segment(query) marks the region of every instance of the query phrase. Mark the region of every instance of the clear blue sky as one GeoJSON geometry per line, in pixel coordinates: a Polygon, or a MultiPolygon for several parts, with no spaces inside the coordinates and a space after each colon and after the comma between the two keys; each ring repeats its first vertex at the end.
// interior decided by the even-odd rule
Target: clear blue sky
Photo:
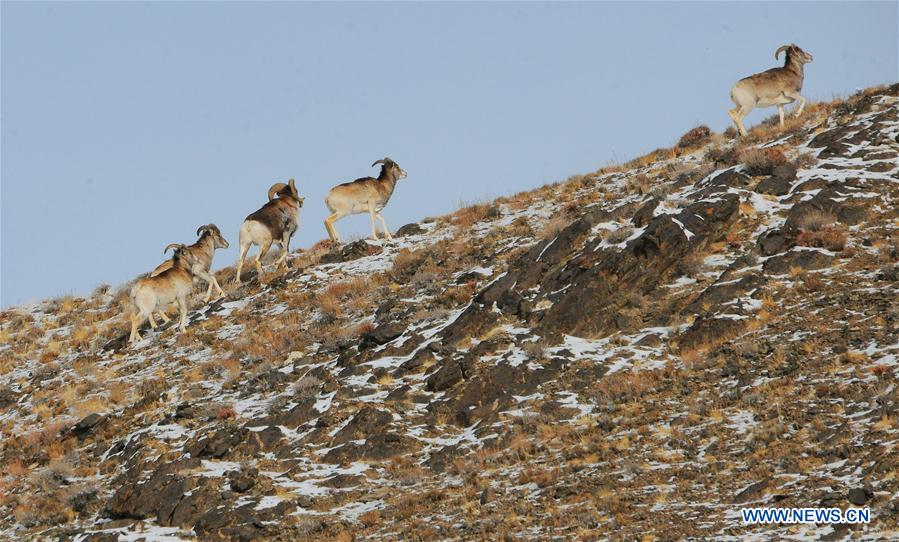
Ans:
{"type": "MultiPolygon", "coordinates": [[[[325,237],[323,196],[331,185],[377,172],[368,165],[387,154],[408,170],[384,214],[391,227],[456,209],[460,204],[517,192],[671,144],[690,127],[702,122],[719,131],[728,125],[729,87],[740,77],[775,66],[774,49],[792,41],[814,54],[815,62],[807,66],[804,94],[815,100],[897,80],[897,3],[504,3],[2,3],[2,85],[2,238],[0,292],[2,306],[66,293],[87,294],[99,283],[119,284],[155,267],[169,242],[193,242],[195,228],[210,221],[219,225],[233,248],[216,254],[216,268],[235,262],[238,228],[244,217],[265,202],[268,185],[294,176],[307,199],[293,247],[303,247],[325,237]]],[[[369,233],[367,215],[337,223],[344,237],[369,233]]],[[[750,115],[751,125],[775,111],[770,108],[750,115]]]]}

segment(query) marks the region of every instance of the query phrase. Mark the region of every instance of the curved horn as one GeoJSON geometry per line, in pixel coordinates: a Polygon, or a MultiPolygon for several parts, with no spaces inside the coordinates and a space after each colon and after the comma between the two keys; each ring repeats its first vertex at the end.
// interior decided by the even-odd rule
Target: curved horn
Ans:
{"type": "Polygon", "coordinates": [[[198,228],[196,235],[200,236],[204,231],[217,229],[214,224],[207,224],[198,228]]]}
{"type": "Polygon", "coordinates": [[[379,164],[386,164],[386,161],[390,159],[387,158],[386,158],[375,161],[372,165],[372,167],[379,164]]]}
{"type": "Polygon", "coordinates": [[[788,50],[791,46],[792,45],[784,45],[780,47],[779,47],[775,53],[775,59],[777,59],[779,55],[782,51],[788,50]]]}
{"type": "Polygon", "coordinates": [[[268,197],[269,201],[273,200],[276,193],[283,189],[286,185],[283,183],[276,183],[271,186],[268,192],[268,197]]]}
{"type": "Polygon", "coordinates": [[[171,250],[173,246],[175,250],[182,248],[185,245],[178,243],[172,243],[168,245],[167,245],[165,249],[164,250],[164,255],[170,248],[171,250]]]}

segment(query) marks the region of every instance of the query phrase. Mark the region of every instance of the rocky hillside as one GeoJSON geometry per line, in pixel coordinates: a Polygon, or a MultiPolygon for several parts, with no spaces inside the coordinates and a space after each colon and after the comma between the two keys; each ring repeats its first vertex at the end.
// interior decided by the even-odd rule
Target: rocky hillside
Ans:
{"type": "MultiPolygon", "coordinates": [[[[359,241],[331,249],[324,243],[291,255],[291,268],[227,289],[227,298],[204,306],[196,295],[187,333],[164,327],[127,346],[126,285],[0,313],[0,538],[12,540],[353,540],[828,539],[897,539],[899,522],[899,85],[809,107],[806,115],[783,128],[766,122],[741,141],[698,127],[668,149],[542,188],[402,227],[393,242],[359,241]],[[870,525],[745,526],[739,521],[740,506],[823,507],[870,506],[870,525]]],[[[219,281],[233,280],[233,269],[222,269],[219,281]]]]}

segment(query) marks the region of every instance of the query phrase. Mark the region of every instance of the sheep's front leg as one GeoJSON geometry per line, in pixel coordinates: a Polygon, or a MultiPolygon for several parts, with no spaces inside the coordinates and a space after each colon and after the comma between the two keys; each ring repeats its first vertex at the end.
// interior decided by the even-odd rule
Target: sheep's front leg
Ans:
{"type": "Polygon", "coordinates": [[[797,118],[801,115],[807,102],[807,100],[797,91],[784,91],[784,95],[793,100],[799,102],[799,106],[795,114],[797,118]]]}
{"type": "Polygon", "coordinates": [[[783,105],[779,104],[777,106],[779,117],[780,122],[780,126],[783,127],[784,125],[784,109],[783,105]]]}
{"type": "Polygon", "coordinates": [[[197,267],[192,270],[195,275],[208,283],[208,286],[206,294],[204,298],[204,303],[209,301],[214,287],[218,288],[219,293],[222,298],[224,295],[214,276],[209,272],[204,269],[197,267]]]}
{"type": "Polygon", "coordinates": [[[388,240],[392,240],[393,238],[386,223],[386,221],[381,213],[377,211],[376,215],[380,221],[385,235],[388,240]]]}
{"type": "Polygon", "coordinates": [[[178,304],[180,315],[179,332],[184,332],[186,328],[187,318],[187,301],[186,296],[182,296],[178,298],[178,304]]]}
{"type": "Polygon", "coordinates": [[[375,241],[379,239],[377,232],[376,225],[376,212],[373,205],[369,205],[369,211],[371,223],[372,237],[375,241]]]}
{"type": "Polygon", "coordinates": [[[805,98],[800,95],[799,94],[798,100],[799,98],[800,103],[799,107],[796,113],[797,118],[802,115],[805,106],[807,102],[805,98]]]}

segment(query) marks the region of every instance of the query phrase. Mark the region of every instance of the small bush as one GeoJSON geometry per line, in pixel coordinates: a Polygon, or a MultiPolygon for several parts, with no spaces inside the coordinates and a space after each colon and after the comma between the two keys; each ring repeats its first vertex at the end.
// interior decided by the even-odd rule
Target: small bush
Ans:
{"type": "Polygon", "coordinates": [[[710,162],[716,167],[730,167],[739,163],[739,150],[734,147],[713,147],[706,152],[705,157],[705,161],[710,162]]]}
{"type": "Polygon", "coordinates": [[[631,225],[626,225],[613,230],[608,230],[608,232],[605,236],[605,240],[612,244],[617,244],[626,241],[634,233],[634,229],[631,225]]]}
{"type": "Polygon", "coordinates": [[[806,152],[799,154],[794,161],[794,164],[799,168],[807,168],[812,166],[817,163],[817,158],[813,154],[806,152]]]}
{"type": "Polygon", "coordinates": [[[694,277],[705,271],[706,269],[704,258],[698,255],[692,255],[681,259],[674,266],[675,273],[679,276],[694,277]]]}
{"type": "Polygon", "coordinates": [[[771,175],[776,167],[785,164],[788,160],[781,150],[777,148],[769,148],[761,149],[753,148],[743,150],[740,154],[740,161],[745,167],[747,173],[754,176],[765,175],[771,175]]]}
{"type": "Polygon", "coordinates": [[[528,360],[535,361],[539,361],[545,359],[546,355],[546,348],[545,344],[541,339],[536,341],[523,343],[521,349],[527,357],[528,360]]]}
{"type": "Polygon", "coordinates": [[[500,217],[502,214],[497,204],[491,203],[489,204],[478,204],[463,206],[453,214],[453,223],[465,229],[466,229],[479,222],[486,220],[492,220],[500,217]]]}
{"type": "Polygon", "coordinates": [[[632,193],[647,194],[650,190],[650,184],[649,179],[646,175],[638,174],[638,175],[631,177],[628,181],[627,185],[628,191],[632,193]]]}
{"type": "Polygon", "coordinates": [[[555,238],[561,231],[571,223],[571,219],[567,216],[567,212],[553,216],[544,226],[540,234],[543,239],[555,238]]]}
{"type": "Polygon", "coordinates": [[[797,225],[800,230],[813,232],[823,230],[832,227],[836,222],[836,216],[831,213],[824,211],[812,210],[801,215],[797,221],[797,225]]]}
{"type": "Polygon", "coordinates": [[[847,236],[844,230],[838,227],[825,227],[820,229],[800,231],[796,238],[796,242],[798,245],[811,247],[822,248],[836,252],[841,251],[845,248],[847,241],[847,236]]]}
{"type": "Polygon", "coordinates": [[[687,148],[701,145],[709,141],[711,137],[711,131],[707,125],[699,125],[686,132],[679,140],[677,144],[677,148],[687,148]]]}
{"type": "Polygon", "coordinates": [[[313,376],[303,376],[293,386],[294,395],[297,400],[302,400],[314,397],[317,395],[322,384],[321,380],[313,376]]]}

